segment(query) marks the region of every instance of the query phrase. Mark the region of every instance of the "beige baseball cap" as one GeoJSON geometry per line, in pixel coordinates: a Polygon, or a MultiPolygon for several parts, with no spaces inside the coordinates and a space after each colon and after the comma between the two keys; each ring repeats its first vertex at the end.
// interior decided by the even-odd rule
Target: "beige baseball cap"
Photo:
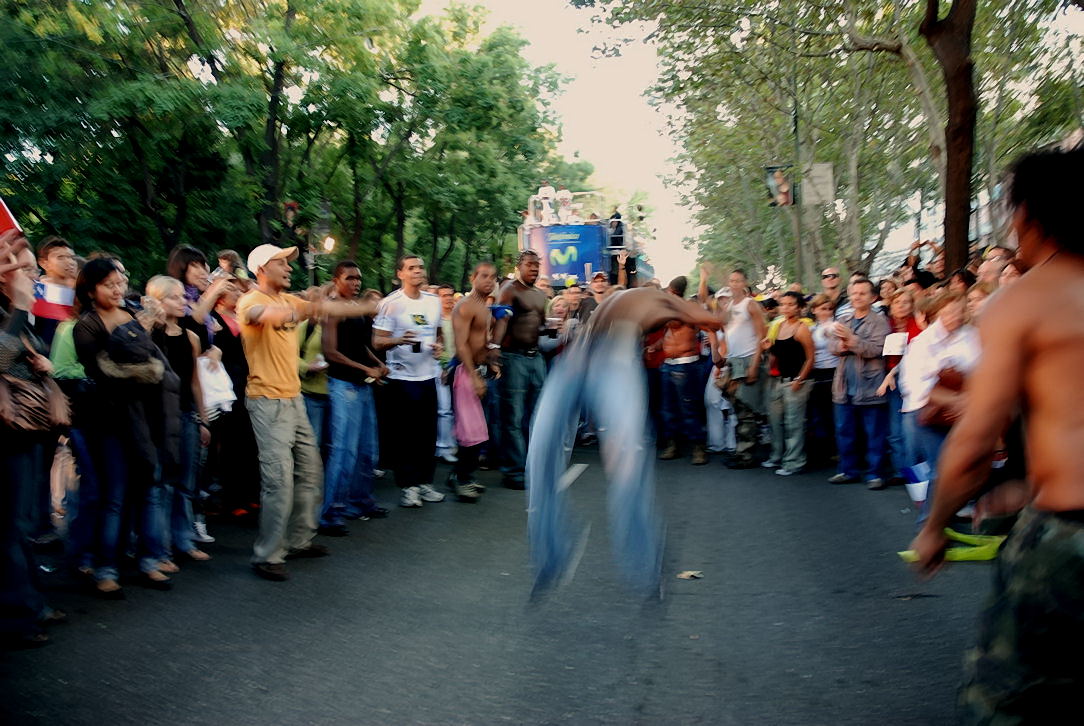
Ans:
{"type": "Polygon", "coordinates": [[[249,254],[247,260],[247,267],[254,274],[271,260],[283,258],[290,262],[298,258],[298,248],[294,246],[284,248],[271,244],[262,244],[253,249],[249,254]]]}

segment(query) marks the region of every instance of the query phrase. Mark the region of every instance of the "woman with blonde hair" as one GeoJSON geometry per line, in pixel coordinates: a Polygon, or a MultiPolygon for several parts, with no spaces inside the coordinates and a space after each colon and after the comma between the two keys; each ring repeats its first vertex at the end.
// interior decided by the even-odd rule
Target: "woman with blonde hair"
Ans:
{"type": "MultiPolygon", "coordinates": [[[[163,527],[166,543],[171,542],[173,549],[196,561],[210,560],[210,556],[195,546],[196,533],[193,507],[200,456],[200,447],[207,447],[210,441],[209,424],[203,407],[197,362],[200,352],[200,340],[194,332],[181,327],[180,321],[185,315],[185,290],[180,280],[159,274],[149,280],[146,287],[147,296],[158,301],[163,311],[162,322],[153,329],[151,336],[180,380],[179,400],[180,436],[175,460],[167,451],[162,466],[166,496],[161,510],[169,525],[163,527]]],[[[174,572],[178,569],[169,556],[171,546],[167,543],[160,569],[164,572],[174,572]]]]}

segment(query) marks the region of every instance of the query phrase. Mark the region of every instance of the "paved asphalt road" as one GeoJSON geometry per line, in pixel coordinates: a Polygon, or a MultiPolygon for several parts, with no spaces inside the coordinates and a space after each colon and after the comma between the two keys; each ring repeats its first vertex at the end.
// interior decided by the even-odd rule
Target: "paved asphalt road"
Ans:
{"type": "MultiPolygon", "coordinates": [[[[246,569],[252,530],[224,525],[214,528],[213,562],[184,564],[172,593],[151,592],[130,585],[126,602],[98,602],[51,574],[52,601],[70,612],[71,623],[53,628],[55,644],[37,651],[0,654],[0,684],[5,724],[69,724],[254,724],[950,724],[962,653],[973,637],[978,610],[989,585],[989,565],[958,564],[931,582],[919,582],[894,555],[909,543],[913,516],[903,488],[868,493],[861,485],[831,486],[820,473],[784,479],[764,470],[729,472],[716,461],[702,468],[677,460],[658,465],[659,495],[667,516],[666,596],[660,603],[633,598],[617,582],[606,536],[604,481],[596,451],[584,450],[574,459],[590,466],[572,488],[578,513],[594,527],[575,580],[543,601],[530,602],[523,493],[499,488],[497,475],[482,473],[491,489],[477,506],[446,502],[411,511],[394,508],[390,519],[355,523],[350,538],[330,540],[331,558],[291,563],[290,582],[265,583],[246,569]],[[681,570],[703,570],[702,580],[676,580],[681,570]]],[[[386,482],[380,492],[389,504],[394,494],[386,482]]]]}

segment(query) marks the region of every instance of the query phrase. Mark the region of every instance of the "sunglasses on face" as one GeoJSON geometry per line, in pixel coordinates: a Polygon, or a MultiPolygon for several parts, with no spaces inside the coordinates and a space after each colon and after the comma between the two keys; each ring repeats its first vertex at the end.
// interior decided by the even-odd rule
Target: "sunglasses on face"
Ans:
{"type": "Polygon", "coordinates": [[[827,274],[822,274],[821,279],[830,279],[839,278],[839,274],[831,273],[827,274]]]}

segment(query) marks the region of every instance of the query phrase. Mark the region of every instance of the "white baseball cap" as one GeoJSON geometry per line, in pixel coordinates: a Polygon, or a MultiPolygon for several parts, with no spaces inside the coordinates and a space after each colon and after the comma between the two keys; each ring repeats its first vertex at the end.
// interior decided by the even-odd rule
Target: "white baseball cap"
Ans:
{"type": "Polygon", "coordinates": [[[292,261],[298,258],[298,248],[294,246],[284,248],[271,244],[262,244],[253,249],[249,254],[247,260],[247,266],[252,273],[256,274],[258,270],[272,260],[281,258],[292,261]]]}

